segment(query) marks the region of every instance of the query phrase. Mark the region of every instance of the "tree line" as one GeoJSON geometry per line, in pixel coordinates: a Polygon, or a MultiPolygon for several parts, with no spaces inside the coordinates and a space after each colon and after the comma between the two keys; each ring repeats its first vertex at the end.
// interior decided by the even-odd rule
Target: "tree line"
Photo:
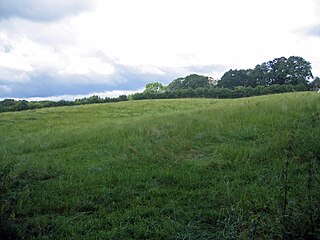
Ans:
{"type": "Polygon", "coordinates": [[[156,92],[148,91],[140,93],[136,93],[128,97],[133,100],[154,99],[163,99],[186,98],[238,98],[254,96],[265,95],[270,94],[290,92],[299,91],[307,91],[310,89],[304,85],[282,85],[276,84],[271,86],[258,86],[254,88],[252,87],[245,87],[239,86],[233,89],[222,87],[201,88],[191,89],[180,89],[172,91],[156,92]]]}
{"type": "Polygon", "coordinates": [[[124,95],[114,98],[102,98],[95,95],[87,98],[87,97],[73,101],[67,101],[63,100],[57,101],[33,101],[6,99],[0,102],[0,112],[17,111],[49,107],[68,106],[98,103],[105,103],[125,101],[130,100],[153,99],[192,98],[237,98],[287,92],[298,91],[316,90],[320,89],[320,81],[319,77],[313,77],[311,63],[300,57],[296,56],[292,56],[288,58],[283,57],[274,59],[257,65],[252,69],[231,69],[225,73],[220,80],[216,80],[210,77],[194,74],[179,78],[174,80],[166,86],[158,82],[147,83],[144,92],[132,94],[128,96],[124,95]]]}
{"type": "Polygon", "coordinates": [[[76,99],[75,101],[65,101],[67,100],[51,101],[47,100],[43,101],[30,101],[22,100],[6,99],[2,101],[0,101],[0,112],[18,111],[35,109],[51,107],[66,106],[71,106],[88,104],[99,103],[110,103],[115,102],[126,101],[128,100],[128,96],[124,95],[119,95],[121,96],[113,98],[105,97],[107,98],[102,98],[96,95],[93,95],[93,96],[80,99],[76,99]]]}
{"type": "Polygon", "coordinates": [[[276,84],[283,85],[287,84],[292,85],[308,85],[309,80],[313,79],[311,64],[301,57],[292,56],[287,59],[286,57],[276,58],[273,60],[256,65],[255,69],[230,70],[224,74],[222,78],[218,85],[229,88],[233,88],[237,86],[251,87],[255,87],[260,85],[264,86],[268,86],[276,84]]]}
{"type": "Polygon", "coordinates": [[[267,94],[288,92],[295,91],[300,91],[315,90],[320,88],[320,81],[319,77],[313,78],[312,69],[311,64],[301,57],[293,56],[287,58],[283,57],[274,59],[257,65],[252,69],[231,69],[225,73],[220,80],[215,80],[210,77],[192,74],[184,78],[178,78],[172,81],[168,86],[164,86],[160,83],[156,82],[147,84],[144,92],[135,94],[130,97],[134,99],[174,98],[189,97],[227,98],[235,98],[253,96],[267,94]]]}

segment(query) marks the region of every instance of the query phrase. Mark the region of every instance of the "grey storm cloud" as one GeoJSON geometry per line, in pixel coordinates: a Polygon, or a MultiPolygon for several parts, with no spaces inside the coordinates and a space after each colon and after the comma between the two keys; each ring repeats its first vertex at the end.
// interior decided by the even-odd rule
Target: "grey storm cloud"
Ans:
{"type": "Polygon", "coordinates": [[[84,11],[91,10],[94,6],[94,0],[0,0],[0,19],[6,19],[16,17],[26,19],[33,21],[42,21],[46,22],[49,21],[53,21],[61,19],[70,15],[74,15],[84,11]]]}
{"type": "MultiPolygon", "coordinates": [[[[103,51],[93,51],[84,57],[96,58],[104,63],[108,63],[112,66],[114,70],[112,74],[101,74],[93,72],[82,74],[62,73],[53,66],[51,68],[47,66],[43,67],[41,65],[30,71],[5,67],[0,67],[0,98],[20,98],[41,97],[65,95],[70,95],[87,94],[91,92],[99,92],[117,90],[135,90],[144,88],[147,83],[154,82],[159,82],[165,85],[169,84],[173,80],[179,77],[183,77],[193,73],[206,75],[208,73],[225,71],[227,67],[223,65],[192,65],[180,67],[160,67],[150,66],[151,71],[148,71],[148,66],[134,65],[128,65],[120,63],[117,59],[109,57],[103,51]]],[[[0,51],[5,52],[10,52],[11,47],[10,42],[0,45],[0,51]]]]}
{"type": "Polygon", "coordinates": [[[116,65],[114,74],[110,75],[100,75],[96,74],[82,75],[70,74],[72,75],[62,75],[51,72],[39,71],[41,72],[28,72],[19,70],[3,68],[0,67],[0,91],[0,99],[5,98],[17,98],[42,97],[63,95],[68,94],[70,95],[85,94],[92,92],[110,91],[115,89],[120,90],[135,90],[143,87],[150,81],[162,81],[165,76],[160,77],[150,74],[142,74],[138,72],[132,67],[119,64],[116,65]]]}
{"type": "Polygon", "coordinates": [[[100,92],[116,90],[135,90],[144,88],[147,83],[154,82],[159,82],[165,85],[169,84],[173,80],[179,77],[183,77],[192,73],[204,74],[211,72],[224,70],[227,66],[219,65],[193,65],[175,68],[171,67],[161,67],[157,68],[161,74],[145,71],[141,71],[141,66],[120,64],[117,59],[111,58],[100,51],[88,53],[88,57],[94,57],[98,59],[102,62],[106,62],[113,66],[114,70],[113,74],[103,74],[91,73],[82,75],[78,74],[59,74],[56,68],[48,69],[49,68],[42,69],[40,67],[33,71],[27,71],[3,67],[0,66],[0,99],[5,98],[20,98],[41,97],[69,95],[87,94],[91,92],[100,92]]]}
{"type": "MultiPolygon", "coordinates": [[[[169,84],[173,80],[179,77],[183,77],[195,72],[204,74],[208,71],[220,70],[225,67],[220,65],[194,66],[189,66],[178,68],[165,67],[160,69],[164,74],[141,73],[136,66],[125,65],[113,62],[115,71],[112,75],[63,75],[55,74],[54,71],[48,72],[26,72],[18,70],[8,69],[0,69],[0,75],[6,71],[11,74],[6,74],[7,77],[11,76],[11,79],[7,78],[0,79],[0,99],[5,98],[19,98],[42,97],[65,95],[70,95],[87,94],[91,92],[99,92],[117,90],[135,90],[144,88],[147,83],[154,82],[159,82],[165,85],[169,84]]],[[[105,61],[113,61],[105,57],[105,61]]]]}

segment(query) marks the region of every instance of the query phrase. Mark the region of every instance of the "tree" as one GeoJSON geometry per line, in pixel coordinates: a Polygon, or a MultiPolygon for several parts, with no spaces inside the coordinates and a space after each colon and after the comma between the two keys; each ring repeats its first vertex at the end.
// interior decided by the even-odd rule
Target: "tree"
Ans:
{"type": "Polygon", "coordinates": [[[309,80],[313,78],[311,63],[306,61],[306,60],[301,57],[296,56],[292,56],[288,58],[287,63],[287,70],[288,68],[287,77],[287,82],[285,83],[295,85],[302,84],[307,85],[309,80]]]}
{"type": "Polygon", "coordinates": [[[91,96],[86,99],[87,103],[102,103],[104,100],[102,98],[97,95],[92,95],[94,96],[91,96]]]}
{"type": "Polygon", "coordinates": [[[161,83],[157,82],[151,82],[153,83],[148,83],[145,88],[146,88],[144,92],[145,93],[161,93],[165,91],[166,90],[166,86],[165,88],[161,83]]]}
{"type": "Polygon", "coordinates": [[[20,101],[16,101],[15,106],[13,108],[14,111],[20,111],[25,110],[29,108],[28,103],[26,100],[18,100],[20,101]]]}
{"type": "Polygon", "coordinates": [[[319,77],[315,77],[315,79],[311,82],[309,86],[310,90],[319,90],[320,88],[320,79],[319,77]]]}
{"type": "Polygon", "coordinates": [[[265,62],[260,65],[258,64],[252,71],[252,80],[255,82],[256,86],[267,86],[269,81],[268,79],[268,75],[270,71],[271,70],[269,65],[265,62]]]}
{"type": "Polygon", "coordinates": [[[286,63],[287,59],[284,57],[280,57],[282,58],[276,58],[273,60],[267,62],[267,66],[268,70],[267,75],[267,84],[270,85],[277,84],[282,85],[286,83],[286,77],[288,73],[288,69],[286,69],[286,63]]]}
{"type": "Polygon", "coordinates": [[[256,66],[253,71],[253,76],[258,86],[259,85],[265,85],[269,86],[275,84],[281,85],[286,84],[296,85],[301,84],[307,85],[308,81],[313,78],[311,70],[311,64],[302,58],[302,57],[292,56],[288,58],[283,57],[274,59],[256,66]]]}
{"type": "Polygon", "coordinates": [[[129,100],[127,96],[128,95],[120,95],[118,98],[119,101],[128,101],[129,100]]]}
{"type": "Polygon", "coordinates": [[[238,70],[233,70],[231,69],[223,75],[221,79],[218,83],[219,88],[220,87],[223,87],[231,89],[233,89],[238,86],[249,87],[254,87],[256,86],[256,82],[255,84],[254,80],[251,69],[245,70],[244,69],[238,70]]]}
{"type": "Polygon", "coordinates": [[[192,75],[189,75],[184,78],[178,78],[174,80],[168,85],[167,89],[171,91],[183,89],[188,89],[207,88],[208,88],[214,85],[213,84],[212,78],[205,76],[194,74],[190,74],[192,75]]]}
{"type": "Polygon", "coordinates": [[[3,107],[11,107],[15,105],[15,100],[13,99],[5,99],[2,101],[0,101],[0,106],[3,107]]]}

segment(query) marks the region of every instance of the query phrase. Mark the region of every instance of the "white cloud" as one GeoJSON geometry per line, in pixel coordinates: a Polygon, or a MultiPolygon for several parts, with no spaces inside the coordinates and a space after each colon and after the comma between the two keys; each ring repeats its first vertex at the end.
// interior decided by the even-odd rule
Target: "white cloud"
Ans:
{"type": "Polygon", "coordinates": [[[303,1],[295,0],[286,0],[256,1],[252,0],[238,1],[231,0],[225,1],[213,1],[207,0],[195,1],[189,0],[185,1],[171,1],[167,0],[155,2],[144,0],[130,1],[122,0],[99,1],[95,12],[84,14],[82,18],[74,18],[71,24],[77,34],[79,42],[84,45],[97,47],[103,50],[106,55],[116,57],[123,64],[133,64],[179,67],[187,65],[212,64],[229,64],[234,62],[248,66],[272,58],[288,54],[295,43],[295,38],[292,38],[292,30],[302,25],[314,21],[314,16],[309,12],[312,12],[313,4],[312,0],[303,1]],[[182,57],[187,55],[193,55],[193,59],[182,57]]]}
{"type": "Polygon", "coordinates": [[[2,0],[0,3],[0,18],[15,18],[13,17],[23,18],[35,21],[53,21],[72,15],[77,14],[83,11],[86,11],[92,8],[95,2],[88,0],[32,0],[2,0]]]}
{"type": "Polygon", "coordinates": [[[67,74],[65,75],[72,74],[70,75],[75,74],[84,75],[93,74],[108,75],[112,74],[114,70],[112,65],[108,63],[100,61],[99,59],[91,57],[83,57],[74,55],[69,57],[67,64],[64,65],[67,66],[58,73],[63,74],[67,74]]]}
{"type": "Polygon", "coordinates": [[[150,74],[159,75],[163,75],[166,73],[164,72],[160,69],[155,66],[147,65],[138,65],[136,66],[132,66],[133,69],[138,72],[142,74],[150,74]]]}
{"type": "Polygon", "coordinates": [[[28,72],[22,70],[9,68],[1,67],[0,65],[0,73],[1,71],[0,79],[0,83],[19,83],[26,82],[30,81],[30,77],[28,73],[28,72]]]}

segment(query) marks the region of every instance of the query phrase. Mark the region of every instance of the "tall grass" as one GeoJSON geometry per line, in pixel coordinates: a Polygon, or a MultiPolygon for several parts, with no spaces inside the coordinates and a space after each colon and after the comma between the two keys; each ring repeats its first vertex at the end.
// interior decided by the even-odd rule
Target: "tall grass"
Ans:
{"type": "MultiPolygon", "coordinates": [[[[1,167],[3,174],[11,159],[14,159],[9,181],[6,193],[1,195],[6,201],[18,193],[17,201],[9,204],[14,214],[5,215],[4,219],[9,223],[12,236],[22,239],[200,239],[268,239],[319,237],[319,194],[320,96],[314,93],[292,93],[230,100],[194,99],[139,101],[69,107],[0,114],[0,147],[1,167]]],[[[10,208],[3,204],[1,211],[10,208]]]]}

